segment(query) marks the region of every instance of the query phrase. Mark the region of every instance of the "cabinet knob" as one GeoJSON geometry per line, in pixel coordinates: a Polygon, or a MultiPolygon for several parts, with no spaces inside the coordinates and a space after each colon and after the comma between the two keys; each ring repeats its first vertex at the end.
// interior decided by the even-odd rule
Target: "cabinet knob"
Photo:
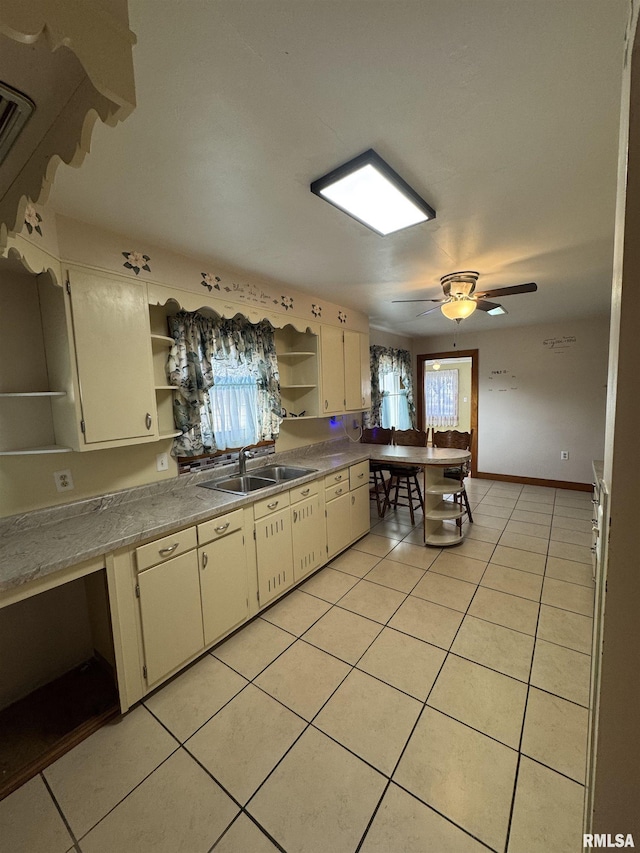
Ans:
{"type": "Polygon", "coordinates": [[[162,556],[167,556],[171,554],[178,548],[179,544],[178,541],[172,545],[164,548],[159,549],[159,554],[162,556]]]}
{"type": "Polygon", "coordinates": [[[152,418],[151,414],[147,412],[145,418],[146,429],[150,430],[152,426],[152,418]]]}
{"type": "Polygon", "coordinates": [[[203,552],[202,559],[202,570],[206,569],[208,562],[208,556],[207,552],[203,552]]]}

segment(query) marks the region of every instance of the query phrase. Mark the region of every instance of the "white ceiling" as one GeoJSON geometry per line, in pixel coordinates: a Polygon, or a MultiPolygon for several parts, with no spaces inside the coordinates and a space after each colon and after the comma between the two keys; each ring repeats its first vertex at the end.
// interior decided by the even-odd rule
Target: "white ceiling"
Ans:
{"type": "Polygon", "coordinates": [[[477,311],[465,324],[470,331],[605,313],[609,305],[620,89],[627,0],[179,0],[129,0],[131,27],[139,39],[134,53],[138,107],[118,128],[96,127],[91,153],[80,170],[59,168],[51,204],[63,213],[137,238],[276,280],[368,313],[372,325],[408,335],[438,334],[452,326],[439,312],[415,319],[429,305],[391,305],[391,299],[441,296],[439,277],[454,270],[473,269],[482,273],[478,290],[536,280],[539,292],[504,298],[508,316],[491,317],[477,311]],[[371,146],[437,210],[436,220],[387,237],[377,236],[309,192],[309,182],[371,146]]]}

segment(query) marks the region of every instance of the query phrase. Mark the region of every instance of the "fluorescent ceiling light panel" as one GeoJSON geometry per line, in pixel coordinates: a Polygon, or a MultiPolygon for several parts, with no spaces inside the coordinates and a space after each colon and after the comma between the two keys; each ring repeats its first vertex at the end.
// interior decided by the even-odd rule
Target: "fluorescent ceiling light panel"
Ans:
{"type": "Polygon", "coordinates": [[[385,162],[371,149],[310,184],[312,191],[372,230],[383,236],[425,221],[435,218],[435,211],[385,162]]]}

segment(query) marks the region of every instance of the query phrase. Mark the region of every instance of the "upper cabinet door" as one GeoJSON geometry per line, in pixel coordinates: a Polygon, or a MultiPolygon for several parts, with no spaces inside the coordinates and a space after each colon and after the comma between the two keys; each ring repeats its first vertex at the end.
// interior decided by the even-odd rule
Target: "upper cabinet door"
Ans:
{"type": "Polygon", "coordinates": [[[361,372],[361,347],[360,342],[361,336],[359,332],[344,330],[344,363],[345,385],[345,408],[349,411],[361,411],[363,407],[361,372]]]}
{"type": "Polygon", "coordinates": [[[344,412],[345,407],[344,361],[343,340],[343,330],[336,327],[322,325],[321,330],[322,395],[321,415],[344,412]]]}
{"type": "Polygon", "coordinates": [[[84,269],[71,269],[69,273],[71,314],[85,441],[87,445],[105,442],[123,441],[157,437],[157,431],[148,308],[145,284],[114,276],[107,276],[84,269]]]}
{"type": "Polygon", "coordinates": [[[361,378],[362,400],[362,410],[365,411],[371,409],[371,378],[369,334],[360,334],[361,356],[361,378]]]}

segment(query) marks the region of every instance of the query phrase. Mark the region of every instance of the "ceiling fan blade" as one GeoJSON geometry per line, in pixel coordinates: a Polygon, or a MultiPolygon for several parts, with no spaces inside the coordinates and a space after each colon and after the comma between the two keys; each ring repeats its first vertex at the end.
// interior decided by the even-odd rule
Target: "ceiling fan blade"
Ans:
{"type": "Polygon", "coordinates": [[[441,303],[447,300],[443,298],[439,299],[416,299],[396,300],[392,300],[392,303],[403,303],[424,302],[434,302],[441,303]]]}
{"type": "Polygon", "coordinates": [[[498,303],[479,298],[476,301],[477,305],[477,309],[483,311],[488,312],[492,311],[496,309],[501,309],[500,313],[507,313],[503,306],[498,303]]]}
{"type": "Polygon", "coordinates": [[[537,291],[537,284],[533,282],[487,290],[477,294],[477,298],[485,298],[498,297],[533,292],[537,291]]]}
{"type": "MultiPolygon", "coordinates": [[[[434,311],[439,310],[440,306],[438,305],[426,310],[418,315],[415,316],[420,317],[430,313],[434,311]]],[[[435,300],[429,300],[432,301],[437,301],[435,300]]],[[[441,300],[436,300],[439,301],[441,300]]]]}

